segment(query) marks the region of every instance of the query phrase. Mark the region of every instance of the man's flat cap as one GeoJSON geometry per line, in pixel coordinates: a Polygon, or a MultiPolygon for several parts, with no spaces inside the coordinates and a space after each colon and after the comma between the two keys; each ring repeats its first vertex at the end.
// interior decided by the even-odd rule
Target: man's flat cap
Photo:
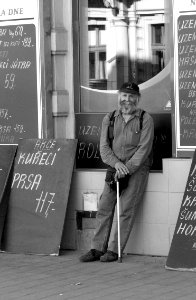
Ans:
{"type": "Polygon", "coordinates": [[[139,87],[136,83],[132,82],[127,82],[125,83],[120,87],[119,92],[129,93],[134,94],[140,95],[140,92],[139,87]]]}

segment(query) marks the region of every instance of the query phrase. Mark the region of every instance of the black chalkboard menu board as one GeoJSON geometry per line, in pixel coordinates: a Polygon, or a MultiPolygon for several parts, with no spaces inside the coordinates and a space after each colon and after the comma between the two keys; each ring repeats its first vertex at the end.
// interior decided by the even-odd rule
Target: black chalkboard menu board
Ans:
{"type": "Polygon", "coordinates": [[[183,270],[192,270],[196,271],[196,221],[195,223],[196,217],[196,152],[195,150],[190,170],[182,202],[172,241],[169,253],[166,264],[166,268],[170,269],[183,270]]]}
{"type": "Polygon", "coordinates": [[[179,16],[178,21],[178,81],[179,101],[178,113],[179,125],[179,146],[184,147],[190,146],[195,147],[196,145],[196,66],[196,46],[195,31],[196,15],[189,15],[188,14],[179,16]]]}
{"type": "Polygon", "coordinates": [[[77,141],[73,140],[58,139],[54,140],[38,139],[25,139],[19,141],[18,149],[15,160],[7,218],[6,219],[2,249],[9,252],[21,253],[50,254],[58,255],[59,253],[64,222],[72,174],[75,156],[77,141]]]}
{"type": "Polygon", "coordinates": [[[103,169],[108,167],[102,162],[100,155],[99,149],[99,145],[101,129],[102,121],[105,114],[76,114],[76,135],[78,142],[76,154],[76,168],[98,168],[103,169]]]}
{"type": "Polygon", "coordinates": [[[0,241],[1,239],[4,226],[4,223],[7,211],[11,182],[11,172],[13,165],[15,155],[17,147],[16,145],[1,145],[0,148],[0,241]]]}
{"type": "MultiPolygon", "coordinates": [[[[106,169],[107,165],[103,163],[100,156],[99,147],[101,128],[103,117],[106,115],[101,113],[99,114],[76,114],[76,136],[78,140],[76,155],[76,168],[80,169],[106,169]]],[[[153,118],[155,127],[155,135],[153,147],[153,163],[151,171],[162,171],[162,158],[167,158],[172,157],[172,143],[171,120],[171,114],[150,114],[153,118]]]]}
{"type": "Polygon", "coordinates": [[[0,107],[0,144],[17,144],[19,138],[38,138],[38,121],[37,86],[36,53],[36,41],[35,24],[5,25],[3,25],[3,21],[0,25],[0,88],[1,92],[0,107]]]}

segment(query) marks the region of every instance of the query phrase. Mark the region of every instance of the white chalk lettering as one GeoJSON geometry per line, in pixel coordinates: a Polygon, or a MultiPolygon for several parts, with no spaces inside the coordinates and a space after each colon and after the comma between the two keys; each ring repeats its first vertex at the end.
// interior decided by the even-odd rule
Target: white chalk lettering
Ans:
{"type": "Polygon", "coordinates": [[[187,124],[190,125],[195,125],[196,123],[196,117],[192,117],[192,116],[189,117],[182,115],[180,120],[182,124],[187,125],[187,124]]]}
{"type": "Polygon", "coordinates": [[[78,158],[84,158],[85,153],[85,149],[86,143],[82,142],[80,142],[79,145],[78,154],[78,158]]]}
{"type": "Polygon", "coordinates": [[[3,125],[5,126],[0,125],[0,133],[4,134],[8,133],[6,134],[11,133],[11,126],[9,125],[3,125]]]}
{"type": "Polygon", "coordinates": [[[184,81],[180,82],[179,89],[195,89],[196,87],[196,82],[192,81],[188,82],[182,82],[184,81]]]}
{"type": "Polygon", "coordinates": [[[196,226],[190,225],[189,225],[186,223],[181,223],[177,231],[177,234],[185,234],[186,236],[189,235],[193,236],[193,234],[194,234],[196,230],[196,226]]]}
{"type": "Polygon", "coordinates": [[[30,68],[31,64],[31,61],[19,61],[18,57],[16,60],[11,63],[10,68],[13,69],[26,69],[30,68]]]}
{"type": "Polygon", "coordinates": [[[179,79],[183,78],[187,78],[196,77],[196,69],[192,70],[181,70],[179,73],[179,79]]]}
{"type": "Polygon", "coordinates": [[[8,109],[6,109],[0,108],[0,118],[6,119],[10,118],[8,116],[8,109]]]}
{"type": "Polygon", "coordinates": [[[78,158],[83,159],[84,157],[88,159],[98,159],[100,158],[98,154],[99,152],[99,145],[98,143],[94,145],[93,143],[89,143],[81,142],[79,143],[78,154],[78,158]]]}
{"type": "MultiPolygon", "coordinates": [[[[196,97],[196,91],[194,90],[189,90],[188,97],[196,97]]],[[[194,100],[193,103],[195,102],[194,100]]],[[[195,107],[195,104],[194,105],[195,107]]]]}
{"type": "Polygon", "coordinates": [[[12,183],[12,188],[16,187],[18,189],[24,189],[28,190],[29,189],[33,190],[35,187],[35,190],[37,190],[41,181],[42,177],[42,175],[40,174],[28,174],[30,175],[25,174],[15,173],[14,176],[12,183]]]}
{"type": "Polygon", "coordinates": [[[10,43],[10,47],[13,47],[20,46],[20,40],[16,41],[11,41],[10,43]]]}
{"type": "Polygon", "coordinates": [[[51,164],[52,165],[53,165],[56,157],[56,152],[53,156],[53,158],[51,164]]]}
{"type": "Polygon", "coordinates": [[[196,20],[192,19],[184,19],[186,20],[182,20],[181,23],[179,20],[178,25],[178,30],[180,31],[184,29],[192,29],[196,28],[196,20]]]}
{"type": "Polygon", "coordinates": [[[1,142],[14,143],[15,137],[14,136],[6,135],[1,135],[0,133],[0,140],[1,142]]]}
{"type": "Polygon", "coordinates": [[[183,206],[188,206],[191,202],[191,196],[187,195],[186,198],[183,203],[183,206]]]}
{"type": "Polygon", "coordinates": [[[192,196],[187,195],[183,203],[183,206],[191,206],[189,207],[194,206],[196,205],[196,195],[192,200],[192,196]]]}
{"type": "Polygon", "coordinates": [[[196,211],[191,211],[187,209],[189,208],[185,208],[180,214],[180,219],[183,220],[187,220],[185,221],[190,220],[195,220],[196,218],[196,211]]]}
{"type": "MultiPolygon", "coordinates": [[[[196,186],[195,177],[193,177],[193,178],[188,184],[187,189],[188,193],[190,191],[196,191],[196,186]]],[[[196,196],[193,198],[194,200],[196,197],[196,196]]]]}
{"type": "Polygon", "coordinates": [[[100,129],[102,128],[93,125],[93,126],[88,125],[86,126],[80,126],[79,131],[79,135],[84,135],[99,136],[100,134],[100,129]]]}
{"type": "Polygon", "coordinates": [[[196,168],[196,164],[195,164],[192,172],[190,176],[193,176],[194,172],[195,174],[196,168]]]}
{"type": "MultiPolygon", "coordinates": [[[[190,100],[186,100],[182,99],[180,105],[182,108],[196,108],[196,101],[192,100],[194,101],[190,100]]],[[[196,94],[196,91],[194,91],[195,92],[196,94]]]]}
{"type": "Polygon", "coordinates": [[[48,152],[37,151],[36,153],[26,153],[21,152],[19,155],[18,159],[17,164],[23,164],[28,165],[26,164],[39,165],[53,165],[55,161],[56,157],[56,153],[48,152]]]}
{"type": "Polygon", "coordinates": [[[36,150],[49,150],[54,148],[56,144],[56,141],[54,140],[43,140],[39,139],[41,140],[37,140],[35,145],[34,148],[36,150]]]}
{"type": "Polygon", "coordinates": [[[183,45],[179,45],[179,49],[178,51],[179,55],[186,54],[195,53],[196,51],[196,45],[192,44],[191,45],[187,44],[183,45]]]}
{"type": "Polygon", "coordinates": [[[5,36],[7,32],[7,29],[0,29],[0,36],[5,36]]]}
{"type": "MultiPolygon", "coordinates": [[[[54,204],[53,198],[54,200],[55,193],[53,193],[45,192],[45,195],[44,192],[45,191],[42,191],[40,197],[38,198],[36,198],[37,204],[35,211],[37,213],[44,213],[46,219],[48,217],[49,211],[51,205],[54,204]]],[[[54,208],[51,210],[55,210],[54,208]]]]}
{"type": "Polygon", "coordinates": [[[33,164],[38,164],[40,160],[41,155],[41,151],[37,151],[39,152],[34,153],[34,157],[32,163],[33,164]]]}
{"type": "Polygon", "coordinates": [[[181,43],[185,43],[189,42],[194,41],[196,40],[196,34],[195,32],[193,33],[188,33],[180,34],[178,38],[178,42],[179,44],[181,43]]]}
{"type": "Polygon", "coordinates": [[[8,61],[0,61],[0,69],[7,69],[9,66],[9,59],[6,60],[8,61]]]}
{"type": "Polygon", "coordinates": [[[8,51],[0,51],[0,57],[3,58],[7,58],[8,54],[8,51]]]}
{"type": "Polygon", "coordinates": [[[181,134],[179,135],[181,135],[183,139],[187,139],[194,138],[196,139],[196,130],[193,128],[189,130],[190,129],[187,129],[183,128],[183,132],[181,132],[181,134]]]}
{"type": "Polygon", "coordinates": [[[179,68],[180,66],[184,66],[195,65],[196,63],[196,58],[193,54],[192,56],[182,57],[179,58],[179,62],[178,62],[179,64],[179,68]]]}

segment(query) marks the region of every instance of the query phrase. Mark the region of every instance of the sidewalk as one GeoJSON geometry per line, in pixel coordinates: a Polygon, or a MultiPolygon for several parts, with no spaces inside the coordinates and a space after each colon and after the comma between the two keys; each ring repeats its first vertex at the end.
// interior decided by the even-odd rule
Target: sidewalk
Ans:
{"type": "Polygon", "coordinates": [[[115,262],[111,263],[103,263],[99,262],[87,263],[80,263],[78,259],[81,253],[76,251],[65,251],[59,256],[46,256],[0,253],[0,300],[38,300],[42,299],[53,300],[70,300],[74,299],[87,300],[101,299],[106,300],[170,300],[177,299],[196,300],[196,274],[192,272],[188,272],[170,271],[165,269],[166,258],[145,256],[129,255],[124,256],[122,263],[115,262]]]}

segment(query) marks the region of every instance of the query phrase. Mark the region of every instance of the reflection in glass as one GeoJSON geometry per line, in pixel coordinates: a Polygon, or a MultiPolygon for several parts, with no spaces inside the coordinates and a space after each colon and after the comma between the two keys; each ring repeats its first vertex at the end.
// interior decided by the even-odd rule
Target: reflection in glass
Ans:
{"type": "Polygon", "coordinates": [[[139,83],[141,83],[151,78],[160,72],[166,66],[165,57],[165,47],[164,42],[165,38],[164,9],[163,1],[160,14],[160,4],[157,4],[158,1],[149,0],[148,4],[155,2],[150,10],[145,1],[95,0],[82,0],[80,6],[80,14],[82,26],[80,43],[82,43],[81,51],[81,58],[83,66],[88,72],[82,72],[82,76],[89,77],[83,80],[92,88],[107,89],[117,89],[126,80],[133,79],[139,83]],[[119,9],[114,12],[114,8],[119,9]],[[156,14],[157,10],[159,10],[159,14],[156,14]],[[88,58],[85,56],[88,52],[88,58]]]}
{"type": "MultiPolygon", "coordinates": [[[[168,50],[166,50],[165,40],[165,13],[164,0],[147,0],[83,0],[79,2],[80,20],[80,76],[81,86],[87,89],[116,91],[125,81],[132,80],[141,84],[152,78],[158,74],[165,68],[169,60],[168,50]]],[[[95,98],[88,95],[82,91],[81,96],[82,101],[81,106],[82,111],[93,111],[94,109],[88,101],[95,102],[95,98]]],[[[99,94],[96,99],[101,99],[99,94]]],[[[108,107],[112,106],[107,103],[108,107]]],[[[98,109],[103,110],[99,106],[98,109]]],[[[95,111],[98,111],[96,106],[95,111]]],[[[107,99],[109,98],[107,93],[107,99]]]]}

